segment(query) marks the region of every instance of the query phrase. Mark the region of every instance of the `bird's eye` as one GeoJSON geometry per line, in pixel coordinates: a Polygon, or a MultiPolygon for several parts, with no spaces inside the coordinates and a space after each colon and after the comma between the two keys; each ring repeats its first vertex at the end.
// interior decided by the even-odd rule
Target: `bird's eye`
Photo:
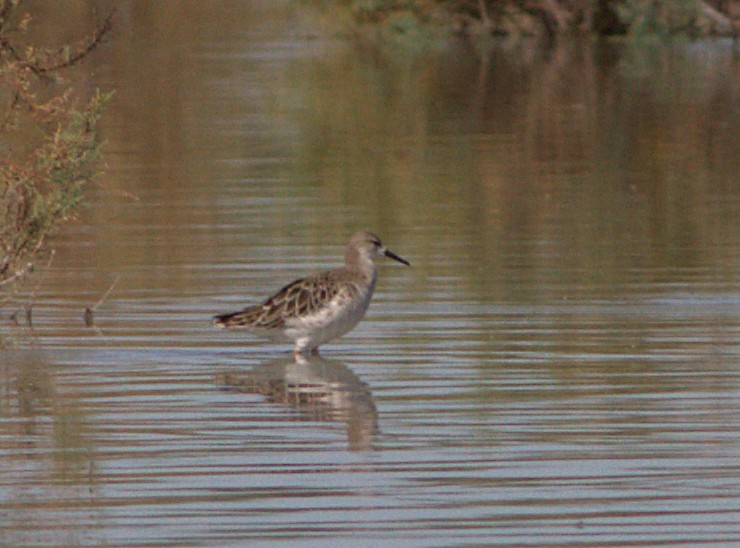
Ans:
{"type": "Polygon", "coordinates": [[[375,247],[379,247],[381,246],[381,242],[378,240],[373,240],[372,243],[375,247]]]}

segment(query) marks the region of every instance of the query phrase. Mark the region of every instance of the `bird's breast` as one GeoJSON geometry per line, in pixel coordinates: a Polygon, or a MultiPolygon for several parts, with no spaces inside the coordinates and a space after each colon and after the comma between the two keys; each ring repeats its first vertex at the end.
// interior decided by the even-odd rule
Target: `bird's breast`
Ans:
{"type": "Polygon", "coordinates": [[[364,316],[372,296],[374,284],[364,287],[356,287],[354,291],[340,293],[324,307],[312,314],[298,318],[291,319],[289,325],[296,335],[303,335],[309,337],[312,344],[321,344],[344,334],[354,328],[364,316]]]}

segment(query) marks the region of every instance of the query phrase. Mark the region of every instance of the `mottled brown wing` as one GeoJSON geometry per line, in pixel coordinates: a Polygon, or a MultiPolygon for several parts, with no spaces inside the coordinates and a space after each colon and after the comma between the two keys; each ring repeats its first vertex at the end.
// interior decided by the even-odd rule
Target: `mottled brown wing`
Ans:
{"type": "Polygon", "coordinates": [[[341,293],[349,298],[357,291],[354,285],[341,281],[330,272],[322,275],[297,280],[283,287],[274,295],[268,298],[263,304],[246,308],[238,312],[215,317],[215,324],[220,327],[235,328],[242,327],[247,328],[268,329],[284,327],[286,321],[294,318],[313,314],[329,304],[334,297],[341,293]]]}
{"type": "Polygon", "coordinates": [[[284,287],[273,296],[266,300],[262,306],[264,313],[261,323],[271,327],[277,322],[283,322],[288,319],[311,315],[325,306],[341,291],[346,290],[346,284],[338,283],[326,274],[308,278],[300,279],[284,287]]]}

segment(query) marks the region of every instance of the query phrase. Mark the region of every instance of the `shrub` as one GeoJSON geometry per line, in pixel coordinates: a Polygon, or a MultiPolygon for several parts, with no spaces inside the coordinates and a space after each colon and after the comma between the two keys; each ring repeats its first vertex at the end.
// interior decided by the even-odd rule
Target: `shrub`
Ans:
{"type": "Polygon", "coordinates": [[[96,136],[96,127],[104,105],[110,96],[97,91],[79,107],[75,102],[73,90],[61,75],[64,70],[80,62],[98,45],[111,28],[112,13],[91,34],[76,45],[49,50],[21,43],[31,21],[30,14],[21,13],[19,0],[0,0],[0,97],[7,97],[6,107],[0,122],[0,139],[9,149],[0,162],[0,288],[6,289],[32,269],[34,260],[43,249],[46,237],[68,218],[81,199],[83,186],[95,176],[100,154],[100,145],[96,136]]]}

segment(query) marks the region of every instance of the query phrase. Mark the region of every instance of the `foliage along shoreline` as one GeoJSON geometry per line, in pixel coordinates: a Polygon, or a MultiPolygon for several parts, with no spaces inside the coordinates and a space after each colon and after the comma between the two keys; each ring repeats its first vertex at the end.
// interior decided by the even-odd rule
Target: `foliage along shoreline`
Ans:
{"type": "Polygon", "coordinates": [[[740,28],[740,2],[734,0],[340,0],[340,4],[346,7],[358,30],[373,29],[389,36],[407,35],[420,37],[447,33],[477,38],[494,37],[555,39],[560,36],[577,33],[601,36],[627,36],[635,39],[680,37],[692,39],[711,37],[736,37],[740,28]]]}
{"type": "Polygon", "coordinates": [[[19,0],[0,0],[0,95],[7,98],[0,114],[0,139],[9,145],[0,161],[0,307],[13,301],[20,285],[40,258],[52,255],[46,244],[48,236],[73,214],[82,197],[84,186],[98,174],[101,144],[97,135],[97,123],[111,94],[96,91],[87,99],[82,98],[75,85],[62,76],[65,71],[88,57],[112,28],[112,13],[76,44],[50,48],[40,48],[25,40],[27,31],[33,23],[32,12],[19,0]]]}

